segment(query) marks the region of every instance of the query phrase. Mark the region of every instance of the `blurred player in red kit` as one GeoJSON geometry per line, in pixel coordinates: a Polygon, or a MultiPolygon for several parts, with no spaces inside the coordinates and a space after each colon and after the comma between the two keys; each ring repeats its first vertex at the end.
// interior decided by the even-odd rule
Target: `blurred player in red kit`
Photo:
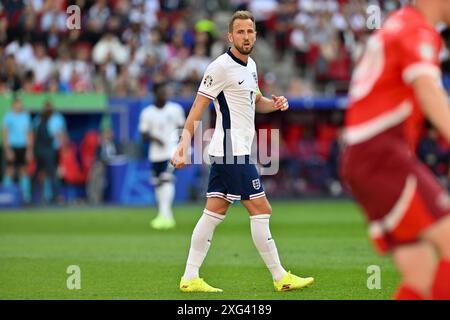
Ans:
{"type": "Polygon", "coordinates": [[[442,41],[434,26],[441,21],[450,25],[450,0],[418,0],[413,4],[392,13],[381,27],[369,38],[366,50],[353,75],[350,90],[350,104],[346,116],[344,132],[344,147],[341,164],[341,174],[348,189],[364,210],[367,217],[370,236],[379,253],[390,253],[402,277],[401,283],[395,294],[395,299],[450,299],[450,202],[448,194],[439,184],[429,169],[419,162],[413,151],[423,122],[426,117],[450,143],[450,109],[447,96],[441,85],[438,55],[442,47],[442,41]]]}

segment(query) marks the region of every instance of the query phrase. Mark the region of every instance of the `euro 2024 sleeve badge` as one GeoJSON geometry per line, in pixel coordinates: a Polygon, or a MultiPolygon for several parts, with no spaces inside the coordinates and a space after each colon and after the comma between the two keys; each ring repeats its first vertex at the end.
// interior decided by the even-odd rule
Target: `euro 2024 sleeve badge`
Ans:
{"type": "Polygon", "coordinates": [[[204,77],[203,85],[208,88],[212,85],[213,81],[213,79],[211,75],[206,75],[205,79],[204,77]]]}

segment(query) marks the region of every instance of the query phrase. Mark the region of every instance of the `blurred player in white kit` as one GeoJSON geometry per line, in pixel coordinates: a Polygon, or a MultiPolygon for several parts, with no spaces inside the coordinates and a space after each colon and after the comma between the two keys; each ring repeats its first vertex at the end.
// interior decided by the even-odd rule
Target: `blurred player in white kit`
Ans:
{"type": "Polygon", "coordinates": [[[144,141],[150,142],[148,157],[152,165],[151,174],[151,182],[154,186],[156,199],[158,204],[158,216],[150,221],[150,226],[155,229],[161,230],[170,229],[175,227],[175,220],[173,215],[172,206],[175,194],[175,181],[173,173],[174,167],[170,164],[170,160],[176,148],[178,140],[177,130],[183,127],[185,120],[185,114],[181,105],[167,100],[167,93],[165,83],[160,84],[155,84],[154,93],[154,103],[143,109],[140,115],[139,126],[139,130],[144,141]]]}

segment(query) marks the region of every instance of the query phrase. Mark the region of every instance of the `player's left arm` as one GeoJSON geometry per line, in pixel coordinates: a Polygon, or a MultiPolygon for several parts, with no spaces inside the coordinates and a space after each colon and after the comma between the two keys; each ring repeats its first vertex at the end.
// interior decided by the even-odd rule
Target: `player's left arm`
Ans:
{"type": "Polygon", "coordinates": [[[281,111],[285,111],[289,108],[289,104],[287,99],[283,96],[278,96],[272,95],[271,97],[272,99],[267,98],[263,96],[259,91],[256,96],[255,105],[255,111],[258,113],[268,113],[280,110],[281,111]]]}

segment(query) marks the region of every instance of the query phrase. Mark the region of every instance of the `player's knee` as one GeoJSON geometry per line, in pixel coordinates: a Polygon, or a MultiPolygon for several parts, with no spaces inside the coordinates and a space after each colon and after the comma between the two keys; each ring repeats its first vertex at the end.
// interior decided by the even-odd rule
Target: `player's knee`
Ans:
{"type": "Polygon", "coordinates": [[[262,199],[261,197],[261,201],[262,202],[258,203],[258,210],[263,214],[272,214],[272,208],[267,198],[263,197],[262,199]]]}
{"type": "Polygon", "coordinates": [[[225,204],[219,205],[221,204],[218,204],[214,205],[207,205],[205,208],[205,209],[215,213],[221,215],[225,216],[227,212],[228,208],[229,205],[223,205],[225,204]]]}
{"type": "Polygon", "coordinates": [[[253,216],[261,214],[265,214],[271,215],[272,213],[272,208],[270,204],[265,197],[260,199],[247,201],[243,202],[248,212],[251,216],[253,216]]]}
{"type": "Polygon", "coordinates": [[[208,210],[221,215],[226,215],[226,213],[230,204],[230,203],[225,200],[218,198],[208,198],[205,208],[208,210]]]}

